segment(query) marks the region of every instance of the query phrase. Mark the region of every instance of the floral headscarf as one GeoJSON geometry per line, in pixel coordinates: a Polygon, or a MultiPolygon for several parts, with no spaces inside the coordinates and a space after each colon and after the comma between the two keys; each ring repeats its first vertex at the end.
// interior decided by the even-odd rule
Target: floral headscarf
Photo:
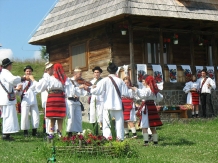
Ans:
{"type": "Polygon", "coordinates": [[[145,76],[143,79],[144,81],[145,79],[145,81],[150,88],[152,92],[156,95],[158,95],[156,94],[160,91],[159,90],[155,81],[153,77],[154,76],[147,75],[149,76],[145,76]]]}
{"type": "Polygon", "coordinates": [[[60,81],[62,81],[60,82],[64,85],[67,78],[67,76],[66,76],[63,68],[61,64],[60,63],[56,63],[55,65],[54,63],[54,74],[53,72],[54,77],[60,81]]]}

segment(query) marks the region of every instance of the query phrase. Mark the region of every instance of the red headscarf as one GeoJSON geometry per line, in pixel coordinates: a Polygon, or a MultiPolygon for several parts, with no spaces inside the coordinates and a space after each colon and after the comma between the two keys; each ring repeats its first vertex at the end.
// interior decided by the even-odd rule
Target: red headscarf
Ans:
{"type": "Polygon", "coordinates": [[[153,77],[154,76],[150,76],[150,75],[146,77],[145,80],[145,81],[150,88],[152,92],[156,95],[159,91],[159,90],[155,81],[153,77]]]}
{"type": "Polygon", "coordinates": [[[60,63],[56,63],[55,65],[54,63],[54,74],[53,72],[54,77],[60,81],[62,81],[60,82],[64,85],[67,78],[67,76],[66,76],[63,68],[61,64],[60,63]]]}

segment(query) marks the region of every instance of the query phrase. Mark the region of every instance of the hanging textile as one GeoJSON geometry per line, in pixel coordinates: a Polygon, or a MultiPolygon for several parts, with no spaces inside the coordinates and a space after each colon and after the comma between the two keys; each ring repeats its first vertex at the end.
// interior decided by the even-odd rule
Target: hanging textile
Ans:
{"type": "Polygon", "coordinates": [[[163,90],[163,76],[162,69],[160,65],[152,65],[154,79],[156,82],[159,90],[163,90]]]}
{"type": "Polygon", "coordinates": [[[176,83],[177,81],[177,69],[176,65],[167,65],[169,70],[169,74],[170,82],[172,83],[176,83]]]}

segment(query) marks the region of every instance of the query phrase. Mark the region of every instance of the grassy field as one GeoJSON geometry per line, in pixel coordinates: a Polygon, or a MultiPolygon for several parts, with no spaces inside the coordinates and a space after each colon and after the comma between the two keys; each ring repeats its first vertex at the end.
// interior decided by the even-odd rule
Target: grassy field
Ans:
{"type": "MultiPolygon", "coordinates": [[[[79,157],[68,154],[60,156],[57,152],[56,158],[58,163],[125,163],[188,163],[213,163],[218,162],[218,148],[217,144],[218,136],[218,118],[213,119],[195,119],[185,123],[179,122],[165,123],[162,127],[158,128],[159,140],[159,145],[157,146],[152,145],[152,143],[147,147],[142,146],[143,142],[142,138],[141,131],[138,131],[138,139],[131,140],[130,143],[132,148],[137,151],[138,155],[134,156],[131,158],[125,158],[95,157],[85,156],[79,157]]],[[[10,162],[8,163],[16,162],[20,163],[47,162],[47,159],[52,156],[52,150],[48,147],[48,143],[44,139],[42,132],[42,125],[41,123],[40,131],[41,135],[37,138],[32,137],[24,138],[22,132],[14,134],[15,141],[9,142],[0,140],[0,154],[1,152],[0,162],[10,162]]],[[[87,123],[83,123],[83,129],[91,128],[91,125],[87,123]]]]}

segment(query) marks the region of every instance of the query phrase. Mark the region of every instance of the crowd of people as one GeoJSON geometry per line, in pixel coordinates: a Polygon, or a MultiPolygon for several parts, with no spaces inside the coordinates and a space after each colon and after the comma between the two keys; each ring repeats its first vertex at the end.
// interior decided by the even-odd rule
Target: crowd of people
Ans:
{"type": "MultiPolygon", "coordinates": [[[[37,93],[41,93],[42,101],[42,106],[44,109],[44,130],[50,138],[56,134],[61,138],[64,129],[69,138],[75,133],[80,133],[83,131],[82,126],[82,111],[83,105],[80,101],[80,96],[89,96],[90,112],[90,122],[94,127],[97,123],[104,137],[108,138],[112,136],[111,125],[111,117],[115,120],[116,139],[122,141],[126,138],[137,138],[135,123],[139,117],[139,125],[142,130],[143,138],[143,145],[148,147],[149,141],[149,136],[151,136],[154,144],[158,144],[158,134],[155,128],[162,125],[160,118],[155,105],[163,99],[163,95],[159,93],[159,90],[153,76],[147,75],[143,76],[142,81],[142,87],[138,88],[133,86],[129,77],[127,76],[121,79],[116,75],[118,68],[114,63],[110,62],[107,68],[109,75],[103,78],[101,76],[102,70],[98,65],[92,69],[94,78],[89,82],[82,79],[82,70],[75,67],[72,78],[67,77],[61,64],[57,63],[45,63],[45,72],[42,78],[37,82],[32,74],[33,68],[28,64],[24,69],[24,76],[14,76],[11,72],[13,62],[7,58],[2,61],[0,72],[0,94],[2,98],[0,102],[1,112],[2,110],[1,118],[3,119],[2,130],[2,140],[13,140],[10,134],[18,132],[20,129],[17,116],[16,107],[16,95],[21,96],[21,130],[23,130],[25,137],[29,135],[28,131],[32,127],[32,136],[37,136],[37,131],[40,122],[38,106],[36,96],[37,93]],[[129,127],[132,132],[132,137],[129,133],[129,127]],[[66,121],[66,128],[62,127],[66,121]],[[29,113],[31,116],[31,122],[29,119],[29,113]],[[63,121],[65,117],[67,120],[63,121]]],[[[206,109],[204,100],[211,102],[210,92],[211,88],[215,89],[215,85],[213,81],[208,78],[204,77],[204,70],[202,70],[202,78],[200,82],[194,82],[195,78],[185,85],[184,92],[189,93],[188,100],[195,106],[196,112],[196,117],[198,117],[198,95],[197,90],[201,90],[200,98],[202,102],[203,116],[206,116],[206,109]]]]}

